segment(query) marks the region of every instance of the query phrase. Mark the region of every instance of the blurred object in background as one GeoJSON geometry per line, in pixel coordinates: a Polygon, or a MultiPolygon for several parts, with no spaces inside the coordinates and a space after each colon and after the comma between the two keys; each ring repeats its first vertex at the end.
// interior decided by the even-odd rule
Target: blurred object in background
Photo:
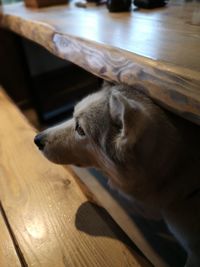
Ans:
{"type": "Polygon", "coordinates": [[[121,12],[130,11],[131,9],[132,0],[107,0],[107,6],[109,11],[112,12],[121,12]]]}
{"type": "Polygon", "coordinates": [[[75,6],[83,8],[86,8],[87,6],[87,2],[84,0],[79,1],[75,2],[75,6]]]}
{"type": "Polygon", "coordinates": [[[63,4],[67,4],[68,2],[68,0],[24,0],[26,6],[29,7],[38,7],[36,8],[40,7],[49,6],[63,4]]]}
{"type": "Polygon", "coordinates": [[[86,4],[91,3],[96,3],[97,6],[104,5],[107,3],[107,0],[80,0],[76,2],[75,1],[75,6],[83,8],[85,8],[89,5],[86,4]]]}
{"type": "Polygon", "coordinates": [[[166,5],[168,1],[164,0],[134,0],[134,5],[140,8],[145,8],[149,9],[153,8],[162,7],[166,5]]]}
{"type": "Polygon", "coordinates": [[[98,4],[100,0],[88,0],[85,2],[94,3],[98,4]]]}

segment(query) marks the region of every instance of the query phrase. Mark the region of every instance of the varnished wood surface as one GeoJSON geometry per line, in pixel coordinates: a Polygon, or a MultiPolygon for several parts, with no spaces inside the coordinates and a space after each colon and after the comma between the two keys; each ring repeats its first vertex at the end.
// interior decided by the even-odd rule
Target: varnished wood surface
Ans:
{"type": "Polygon", "coordinates": [[[1,210],[0,212],[0,253],[0,266],[3,267],[20,267],[21,265],[16,252],[13,242],[9,233],[6,225],[2,215],[1,210]]]}
{"type": "Polygon", "coordinates": [[[62,267],[79,267],[107,266],[120,267],[124,266],[131,267],[148,266],[150,265],[133,250],[129,249],[115,231],[113,230],[112,225],[107,223],[102,216],[88,201],[75,182],[72,174],[60,166],[54,165],[46,160],[39,152],[33,144],[34,131],[17,109],[7,98],[1,90],[0,92],[0,135],[1,139],[0,146],[0,194],[1,202],[14,235],[17,241],[27,266],[62,267]]]}
{"type": "Polygon", "coordinates": [[[103,7],[89,6],[86,10],[75,7],[73,1],[68,5],[39,9],[26,9],[23,4],[4,6],[1,21],[1,26],[11,30],[40,44],[59,57],[69,60],[103,78],[110,80],[128,84],[141,83],[144,91],[158,103],[184,117],[200,125],[200,3],[196,1],[189,1],[178,0],[170,1],[166,8],[157,9],[150,11],[141,10],[128,13],[111,14],[103,7]]]}

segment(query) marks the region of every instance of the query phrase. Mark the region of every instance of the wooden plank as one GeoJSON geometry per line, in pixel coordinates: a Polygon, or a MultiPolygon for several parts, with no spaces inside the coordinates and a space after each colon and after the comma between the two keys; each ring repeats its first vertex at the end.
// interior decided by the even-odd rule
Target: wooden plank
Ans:
{"type": "Polygon", "coordinates": [[[132,249],[127,248],[125,244],[119,239],[117,233],[112,229],[112,225],[108,224],[101,215],[88,201],[75,182],[73,177],[70,172],[59,166],[54,165],[46,160],[37,150],[33,143],[34,131],[14,105],[5,97],[2,91],[0,91],[0,134],[1,138],[0,149],[1,164],[0,165],[0,190],[1,200],[14,234],[28,266],[38,266],[59,267],[64,266],[73,267],[84,266],[88,267],[99,266],[111,266],[115,267],[122,266],[149,266],[149,263],[132,249]]]}
{"type": "Polygon", "coordinates": [[[0,242],[0,266],[3,267],[20,267],[21,265],[16,252],[13,242],[6,225],[2,215],[2,211],[0,209],[0,231],[1,235],[0,242]]]}
{"type": "Polygon", "coordinates": [[[142,11],[129,13],[111,14],[107,11],[105,7],[96,7],[92,6],[87,9],[79,9],[75,7],[73,1],[67,6],[56,7],[40,9],[39,11],[25,8],[23,4],[18,4],[5,6],[1,21],[2,26],[15,32],[40,44],[54,54],[64,59],[68,60],[105,79],[127,84],[141,83],[143,86],[143,91],[151,97],[158,103],[168,109],[200,125],[200,24],[199,20],[200,2],[189,2],[183,3],[183,1],[176,1],[170,1],[166,8],[158,9],[155,11],[142,11]]]}

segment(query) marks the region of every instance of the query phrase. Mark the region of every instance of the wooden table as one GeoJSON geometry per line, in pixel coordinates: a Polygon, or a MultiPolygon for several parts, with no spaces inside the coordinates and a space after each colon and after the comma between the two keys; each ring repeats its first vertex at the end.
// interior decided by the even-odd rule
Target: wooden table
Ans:
{"type": "Polygon", "coordinates": [[[1,16],[1,26],[11,30],[41,45],[57,56],[68,60],[105,79],[128,84],[141,83],[145,92],[159,104],[200,125],[200,2],[185,2],[181,0],[174,0],[169,3],[166,8],[156,9],[151,11],[139,10],[129,13],[110,14],[105,7],[90,6],[85,9],[75,7],[73,1],[68,5],[39,9],[27,9],[22,3],[4,6],[1,16]]]}

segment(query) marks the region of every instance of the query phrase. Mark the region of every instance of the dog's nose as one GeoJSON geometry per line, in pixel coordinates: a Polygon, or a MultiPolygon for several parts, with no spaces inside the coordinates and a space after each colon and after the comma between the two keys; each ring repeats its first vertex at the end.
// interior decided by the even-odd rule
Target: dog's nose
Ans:
{"type": "Polygon", "coordinates": [[[36,144],[39,149],[39,150],[43,150],[45,146],[44,134],[43,136],[43,134],[40,134],[36,135],[34,139],[34,143],[36,144]]]}

